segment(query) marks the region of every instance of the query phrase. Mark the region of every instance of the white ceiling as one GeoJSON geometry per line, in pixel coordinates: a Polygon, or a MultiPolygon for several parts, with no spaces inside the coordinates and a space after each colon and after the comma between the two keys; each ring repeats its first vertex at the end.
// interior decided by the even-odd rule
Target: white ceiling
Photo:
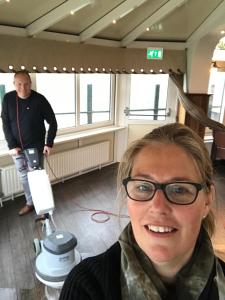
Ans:
{"type": "Polygon", "coordinates": [[[225,4],[223,0],[115,0],[28,0],[0,0],[0,35],[10,35],[58,40],[79,43],[113,46],[114,47],[145,47],[149,44],[160,45],[166,46],[171,49],[184,49],[189,41],[200,36],[206,32],[213,19],[223,11],[225,25],[225,4]]]}

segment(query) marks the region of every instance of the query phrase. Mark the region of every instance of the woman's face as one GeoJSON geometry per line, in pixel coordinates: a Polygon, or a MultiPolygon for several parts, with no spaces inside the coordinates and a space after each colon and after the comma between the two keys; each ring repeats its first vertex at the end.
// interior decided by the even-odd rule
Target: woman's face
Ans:
{"type": "MultiPolygon", "coordinates": [[[[133,200],[128,197],[128,209],[135,238],[140,247],[152,261],[155,266],[159,266],[168,263],[175,266],[179,265],[182,267],[188,260],[192,254],[199,232],[202,220],[208,213],[212,202],[212,195],[207,193],[203,190],[200,191],[195,202],[189,205],[178,205],[170,203],[165,197],[162,190],[157,190],[152,200],[144,202],[138,202],[133,200]]],[[[182,148],[173,144],[167,144],[155,142],[140,151],[135,158],[131,175],[132,178],[148,180],[158,183],[166,183],[176,181],[185,181],[198,183],[202,183],[201,177],[196,164],[192,157],[185,152],[182,148]]]]}

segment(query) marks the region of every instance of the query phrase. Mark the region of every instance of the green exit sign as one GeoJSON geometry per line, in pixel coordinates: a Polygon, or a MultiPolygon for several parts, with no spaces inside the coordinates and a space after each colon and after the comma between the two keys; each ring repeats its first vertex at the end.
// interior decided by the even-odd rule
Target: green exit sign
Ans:
{"type": "Polygon", "coordinates": [[[148,48],[147,51],[147,59],[161,59],[162,61],[163,57],[163,48],[148,48]]]}

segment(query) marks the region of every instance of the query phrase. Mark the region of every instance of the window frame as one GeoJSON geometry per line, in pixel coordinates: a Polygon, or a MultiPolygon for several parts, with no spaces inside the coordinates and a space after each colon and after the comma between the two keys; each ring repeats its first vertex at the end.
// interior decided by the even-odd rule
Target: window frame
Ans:
{"type": "MultiPolygon", "coordinates": [[[[150,124],[155,126],[159,126],[164,124],[166,123],[175,122],[176,120],[177,109],[178,97],[174,101],[174,94],[177,95],[177,88],[170,78],[168,74],[162,74],[164,75],[168,75],[167,93],[166,100],[166,111],[170,114],[166,115],[165,120],[160,120],[140,119],[129,119],[129,116],[127,116],[127,124],[131,125],[140,124],[150,124]]],[[[133,74],[129,74],[127,85],[128,85],[128,97],[126,105],[129,109],[130,108],[130,104],[131,86],[131,75],[133,74]]],[[[149,75],[156,76],[156,74],[139,74],[147,76],[149,75]]]]}
{"type": "MultiPolygon", "coordinates": [[[[76,106],[75,110],[77,113],[75,114],[76,118],[76,124],[78,124],[75,129],[71,128],[67,128],[61,129],[59,134],[60,134],[62,130],[62,134],[74,132],[83,131],[90,129],[95,129],[101,127],[109,126],[114,124],[115,122],[115,112],[114,114],[115,108],[115,75],[113,74],[109,74],[111,79],[110,92],[110,120],[106,121],[101,121],[96,123],[90,124],[86,124],[80,125],[80,75],[83,75],[81,74],[75,74],[76,93],[76,97],[77,101],[76,102],[76,106]]],[[[93,73],[93,75],[95,74],[99,74],[97,73],[93,73]]]]}

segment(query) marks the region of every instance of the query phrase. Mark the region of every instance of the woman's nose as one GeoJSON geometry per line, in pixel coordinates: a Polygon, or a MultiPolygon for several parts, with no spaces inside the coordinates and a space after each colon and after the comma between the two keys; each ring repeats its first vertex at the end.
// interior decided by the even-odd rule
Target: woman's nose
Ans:
{"type": "Polygon", "coordinates": [[[155,193],[153,198],[149,201],[149,206],[152,211],[160,213],[165,213],[171,210],[171,205],[169,201],[167,199],[165,194],[163,190],[159,189],[157,189],[155,193]]]}

